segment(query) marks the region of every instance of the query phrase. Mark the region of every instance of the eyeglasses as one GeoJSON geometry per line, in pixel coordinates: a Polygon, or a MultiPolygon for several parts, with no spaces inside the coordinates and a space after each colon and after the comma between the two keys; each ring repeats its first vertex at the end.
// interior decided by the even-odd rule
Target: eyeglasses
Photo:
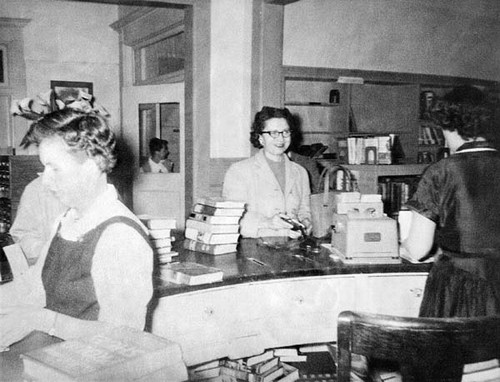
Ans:
{"type": "Polygon", "coordinates": [[[283,138],[287,138],[291,136],[291,132],[290,130],[286,130],[280,131],[274,130],[272,131],[262,131],[261,134],[269,134],[273,139],[277,139],[280,135],[281,134],[283,138]]]}

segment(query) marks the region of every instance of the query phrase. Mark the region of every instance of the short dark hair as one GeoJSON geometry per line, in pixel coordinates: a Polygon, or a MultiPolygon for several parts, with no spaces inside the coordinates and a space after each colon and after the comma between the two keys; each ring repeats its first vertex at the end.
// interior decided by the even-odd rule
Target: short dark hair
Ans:
{"type": "Polygon", "coordinates": [[[250,141],[254,147],[258,148],[262,148],[262,145],[260,144],[259,137],[264,129],[265,127],[265,122],[270,119],[277,118],[282,118],[286,120],[289,127],[292,133],[292,140],[296,129],[295,126],[295,119],[287,108],[279,108],[264,106],[260,111],[256,113],[252,126],[252,130],[250,134],[250,141]]]}
{"type": "Polygon", "coordinates": [[[487,138],[492,133],[493,111],[492,106],[487,101],[485,94],[479,89],[472,86],[464,85],[455,88],[444,96],[442,101],[437,104],[432,112],[433,119],[440,125],[443,130],[456,131],[463,139],[473,139],[479,137],[483,137],[487,138]]]}
{"type": "Polygon", "coordinates": [[[158,152],[159,151],[163,148],[167,148],[168,142],[168,141],[158,138],[155,137],[150,140],[149,145],[150,154],[152,155],[154,152],[158,152]]]}
{"type": "Polygon", "coordinates": [[[71,150],[85,152],[89,158],[95,159],[101,171],[108,174],[116,164],[116,156],[115,151],[116,139],[105,118],[93,112],[87,113],[69,108],[52,112],[45,115],[31,125],[28,131],[21,141],[21,146],[25,148],[33,144],[39,145],[44,139],[56,136],[61,137],[71,150]]]}

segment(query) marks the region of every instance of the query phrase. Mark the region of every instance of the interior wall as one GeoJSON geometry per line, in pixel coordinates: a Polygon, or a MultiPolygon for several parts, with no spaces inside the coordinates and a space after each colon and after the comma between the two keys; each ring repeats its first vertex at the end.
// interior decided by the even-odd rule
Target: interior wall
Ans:
{"type": "MultiPolygon", "coordinates": [[[[108,26],[118,18],[118,7],[113,5],[45,0],[1,0],[0,5],[0,14],[4,17],[32,19],[30,23],[23,29],[26,70],[26,96],[34,97],[38,94],[50,90],[50,80],[93,82],[95,99],[111,113],[110,121],[115,130],[119,130],[120,113],[119,80],[119,35],[108,26]]],[[[25,132],[17,132],[15,144],[18,144],[25,132]]],[[[25,129],[30,125],[26,122],[25,129]]],[[[20,149],[17,153],[24,153],[20,149]]]]}
{"type": "Polygon", "coordinates": [[[247,157],[250,153],[249,135],[251,122],[250,102],[251,94],[251,78],[252,18],[252,0],[219,0],[211,2],[211,60],[210,67],[211,75],[210,96],[211,110],[210,158],[247,157]]]}
{"type": "Polygon", "coordinates": [[[468,77],[500,81],[500,2],[496,0],[420,0],[404,1],[382,0],[373,1],[359,0],[302,0],[285,6],[283,63],[287,65],[404,72],[468,77]]]}

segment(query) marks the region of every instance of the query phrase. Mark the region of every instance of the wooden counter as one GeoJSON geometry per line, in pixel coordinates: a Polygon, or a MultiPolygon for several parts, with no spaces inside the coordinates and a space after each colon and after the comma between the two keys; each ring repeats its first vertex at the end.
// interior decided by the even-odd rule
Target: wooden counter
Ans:
{"type": "Polygon", "coordinates": [[[179,286],[155,278],[155,302],[149,324],[152,332],[181,344],[185,363],[190,366],[227,356],[237,358],[258,354],[269,348],[292,345],[336,341],[336,318],[342,310],[357,310],[406,316],[417,316],[426,278],[431,264],[369,264],[347,265],[329,256],[329,251],[323,248],[320,254],[307,253],[295,247],[275,249],[262,245],[256,239],[242,239],[236,254],[213,256],[181,249],[177,261],[192,261],[220,268],[224,271],[224,278],[222,282],[197,286],[179,286]]]}

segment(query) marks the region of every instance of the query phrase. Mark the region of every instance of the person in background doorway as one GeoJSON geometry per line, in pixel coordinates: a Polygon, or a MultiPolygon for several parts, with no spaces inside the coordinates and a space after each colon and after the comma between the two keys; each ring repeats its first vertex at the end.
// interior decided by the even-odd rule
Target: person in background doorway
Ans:
{"type": "Polygon", "coordinates": [[[125,326],[144,330],[147,308],[152,296],[153,253],[148,238],[148,232],[136,216],[119,201],[115,188],[107,182],[107,175],[115,165],[115,137],[104,118],[92,112],[84,113],[69,109],[64,109],[46,115],[32,124],[21,145],[38,144],[40,161],[44,164],[43,183],[68,209],[56,222],[52,238],[44,248],[36,264],[14,280],[0,286],[0,346],[4,348],[20,340],[34,330],[43,331],[64,339],[76,338],[96,333],[112,326],[125,326]]]}
{"type": "Polygon", "coordinates": [[[440,110],[434,111],[434,116],[439,120],[451,155],[428,167],[422,176],[416,192],[407,204],[412,211],[412,220],[408,237],[403,243],[403,247],[413,259],[420,260],[426,258],[435,241],[442,253],[437,255],[427,280],[420,312],[421,317],[466,317],[500,315],[500,204],[498,200],[500,193],[500,154],[488,141],[489,132],[493,125],[491,109],[485,104],[479,90],[471,87],[463,87],[450,92],[440,110]]]}
{"type": "Polygon", "coordinates": [[[150,155],[147,162],[142,166],[142,172],[147,173],[168,173],[173,172],[174,163],[167,159],[169,153],[168,146],[168,141],[162,139],[156,138],[152,138],[149,143],[149,147],[150,155]]]}
{"type": "Polygon", "coordinates": [[[255,116],[252,128],[250,140],[254,147],[259,148],[259,152],[252,157],[233,164],[226,173],[223,186],[223,197],[227,200],[245,201],[247,209],[240,222],[242,236],[249,237],[282,236],[296,238],[301,236],[300,231],[293,231],[291,225],[280,218],[280,214],[286,214],[291,218],[299,220],[306,228],[308,234],[311,230],[310,191],[308,174],[303,167],[291,161],[286,154],[287,150],[291,143],[294,126],[293,118],[289,110],[270,107],[264,107],[255,116]]]}
{"type": "Polygon", "coordinates": [[[51,233],[56,218],[62,214],[68,207],[61,203],[50,190],[47,189],[43,184],[41,175],[30,182],[25,188],[22,194],[15,219],[9,231],[12,238],[15,243],[19,244],[27,259],[30,264],[34,264],[40,255],[42,248],[50,238],[51,233]]]}

